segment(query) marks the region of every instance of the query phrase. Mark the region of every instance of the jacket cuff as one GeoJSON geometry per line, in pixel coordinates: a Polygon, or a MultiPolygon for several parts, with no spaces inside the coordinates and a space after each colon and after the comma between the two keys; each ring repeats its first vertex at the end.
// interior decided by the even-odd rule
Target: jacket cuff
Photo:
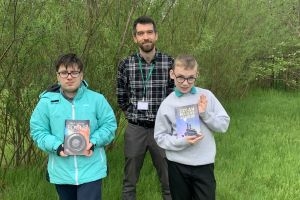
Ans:
{"type": "Polygon", "coordinates": [[[65,150],[64,149],[63,144],[62,143],[57,149],[56,152],[58,156],[60,156],[60,152],[65,150]]]}
{"type": "Polygon", "coordinates": [[[94,151],[95,145],[94,143],[89,150],[90,150],[94,151]]]}

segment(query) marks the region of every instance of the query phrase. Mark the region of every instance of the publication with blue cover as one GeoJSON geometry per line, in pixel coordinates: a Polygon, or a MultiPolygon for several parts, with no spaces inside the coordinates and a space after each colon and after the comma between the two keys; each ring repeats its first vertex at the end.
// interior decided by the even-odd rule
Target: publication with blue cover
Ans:
{"type": "Polygon", "coordinates": [[[177,137],[182,137],[194,135],[199,134],[201,134],[201,122],[198,109],[198,105],[196,104],[191,104],[193,105],[189,105],[180,107],[176,107],[175,113],[176,121],[176,127],[177,137]]]}

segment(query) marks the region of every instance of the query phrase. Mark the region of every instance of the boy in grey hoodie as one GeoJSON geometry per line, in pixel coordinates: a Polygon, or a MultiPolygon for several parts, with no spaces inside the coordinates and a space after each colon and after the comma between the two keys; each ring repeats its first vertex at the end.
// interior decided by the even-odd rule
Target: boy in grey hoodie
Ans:
{"type": "MultiPolygon", "coordinates": [[[[172,198],[174,200],[215,200],[216,183],[214,173],[214,166],[216,151],[216,147],[213,132],[226,132],[229,126],[230,118],[221,104],[211,91],[193,86],[198,75],[198,64],[194,57],[189,55],[181,55],[176,58],[172,71],[170,69],[170,77],[174,79],[176,88],[161,104],[156,117],[154,133],[154,137],[158,145],[165,150],[168,162],[169,181],[172,198]],[[183,137],[179,137],[179,128],[176,124],[176,108],[196,104],[196,115],[200,120],[200,127],[196,127],[192,130],[198,130],[198,134],[188,134],[183,137]]],[[[191,128],[188,124],[187,128],[191,128]]]]}

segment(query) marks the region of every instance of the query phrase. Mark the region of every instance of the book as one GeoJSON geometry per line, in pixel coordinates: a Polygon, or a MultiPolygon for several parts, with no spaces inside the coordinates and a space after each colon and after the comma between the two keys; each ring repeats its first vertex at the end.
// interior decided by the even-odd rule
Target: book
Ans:
{"type": "Polygon", "coordinates": [[[65,121],[64,142],[64,153],[68,155],[82,155],[84,154],[88,144],[89,144],[90,129],[90,125],[89,120],[67,120],[65,121]]]}
{"type": "Polygon", "coordinates": [[[194,104],[190,105],[178,107],[175,108],[176,126],[177,138],[188,136],[199,134],[200,134],[201,128],[201,122],[198,109],[198,105],[197,104],[194,104]]]}

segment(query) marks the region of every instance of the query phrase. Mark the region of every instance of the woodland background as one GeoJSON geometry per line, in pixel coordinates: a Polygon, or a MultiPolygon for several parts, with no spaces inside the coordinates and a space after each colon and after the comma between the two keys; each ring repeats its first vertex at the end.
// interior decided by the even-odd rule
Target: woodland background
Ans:
{"type": "Polygon", "coordinates": [[[56,81],[55,75],[54,62],[60,54],[71,52],[77,53],[83,60],[85,65],[85,78],[91,88],[104,94],[112,105],[119,121],[118,135],[122,132],[125,122],[117,106],[115,88],[117,64],[120,59],[134,52],[138,49],[132,41],[132,21],[140,15],[148,15],[155,19],[158,29],[159,38],[157,46],[159,50],[175,56],[181,53],[189,53],[195,55],[200,64],[200,77],[196,85],[212,90],[220,100],[231,101],[235,99],[243,99],[254,88],[271,88],[284,91],[300,91],[300,0],[144,0],[14,0],[0,0],[0,188],[4,190],[7,171],[34,163],[45,159],[45,155],[34,146],[29,134],[29,118],[41,92],[56,81]]]}

